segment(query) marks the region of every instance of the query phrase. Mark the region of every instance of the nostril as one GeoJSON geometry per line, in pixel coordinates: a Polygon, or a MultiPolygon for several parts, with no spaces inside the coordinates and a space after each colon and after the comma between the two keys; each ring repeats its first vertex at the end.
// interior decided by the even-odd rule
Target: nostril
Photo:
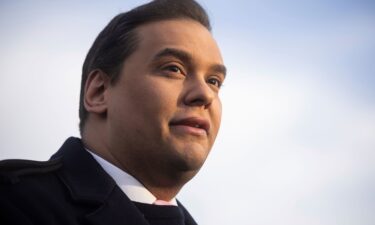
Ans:
{"type": "Polygon", "coordinates": [[[191,101],[189,105],[205,105],[205,104],[204,100],[200,99],[193,99],[195,100],[191,101]]]}
{"type": "Polygon", "coordinates": [[[206,108],[209,106],[215,97],[215,95],[214,91],[209,87],[205,81],[197,81],[186,86],[185,98],[184,99],[184,104],[190,106],[203,106],[206,108]]]}

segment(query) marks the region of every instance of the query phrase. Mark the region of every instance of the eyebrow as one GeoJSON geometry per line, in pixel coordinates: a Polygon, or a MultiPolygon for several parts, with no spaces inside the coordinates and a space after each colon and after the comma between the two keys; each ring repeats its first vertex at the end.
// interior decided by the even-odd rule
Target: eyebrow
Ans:
{"type": "MultiPolygon", "coordinates": [[[[165,48],[159,52],[154,56],[154,60],[155,60],[159,58],[170,56],[177,58],[182,61],[191,63],[193,61],[193,57],[188,53],[182,50],[173,48],[165,48]]],[[[214,72],[223,74],[225,78],[226,76],[227,70],[225,66],[221,64],[215,64],[210,66],[210,70],[214,71],[214,72]]]]}

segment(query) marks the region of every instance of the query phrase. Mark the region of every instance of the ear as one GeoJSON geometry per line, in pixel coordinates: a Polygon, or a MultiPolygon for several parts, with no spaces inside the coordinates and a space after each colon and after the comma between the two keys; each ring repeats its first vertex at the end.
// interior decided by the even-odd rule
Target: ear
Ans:
{"type": "Polygon", "coordinates": [[[108,89],[110,85],[110,79],[108,75],[101,70],[93,70],[89,74],[85,84],[84,95],[84,106],[88,112],[97,114],[101,114],[106,113],[107,109],[107,97],[106,97],[108,89]]]}

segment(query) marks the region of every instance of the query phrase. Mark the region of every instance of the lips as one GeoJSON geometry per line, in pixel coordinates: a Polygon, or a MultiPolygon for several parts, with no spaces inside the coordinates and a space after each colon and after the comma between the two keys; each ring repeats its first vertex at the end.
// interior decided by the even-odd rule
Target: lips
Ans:
{"type": "Polygon", "coordinates": [[[204,130],[206,134],[208,134],[210,127],[210,125],[208,121],[202,118],[196,117],[191,117],[187,118],[184,118],[172,120],[170,123],[171,126],[182,126],[191,127],[191,128],[204,130]]]}

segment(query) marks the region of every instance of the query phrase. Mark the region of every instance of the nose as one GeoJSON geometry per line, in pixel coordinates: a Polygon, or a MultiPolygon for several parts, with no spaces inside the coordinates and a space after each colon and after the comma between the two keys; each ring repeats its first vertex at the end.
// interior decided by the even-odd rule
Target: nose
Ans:
{"type": "Polygon", "coordinates": [[[210,106],[216,95],[216,93],[205,80],[195,80],[188,83],[190,83],[187,87],[185,94],[184,100],[184,104],[190,106],[194,106],[207,108],[210,106]]]}

